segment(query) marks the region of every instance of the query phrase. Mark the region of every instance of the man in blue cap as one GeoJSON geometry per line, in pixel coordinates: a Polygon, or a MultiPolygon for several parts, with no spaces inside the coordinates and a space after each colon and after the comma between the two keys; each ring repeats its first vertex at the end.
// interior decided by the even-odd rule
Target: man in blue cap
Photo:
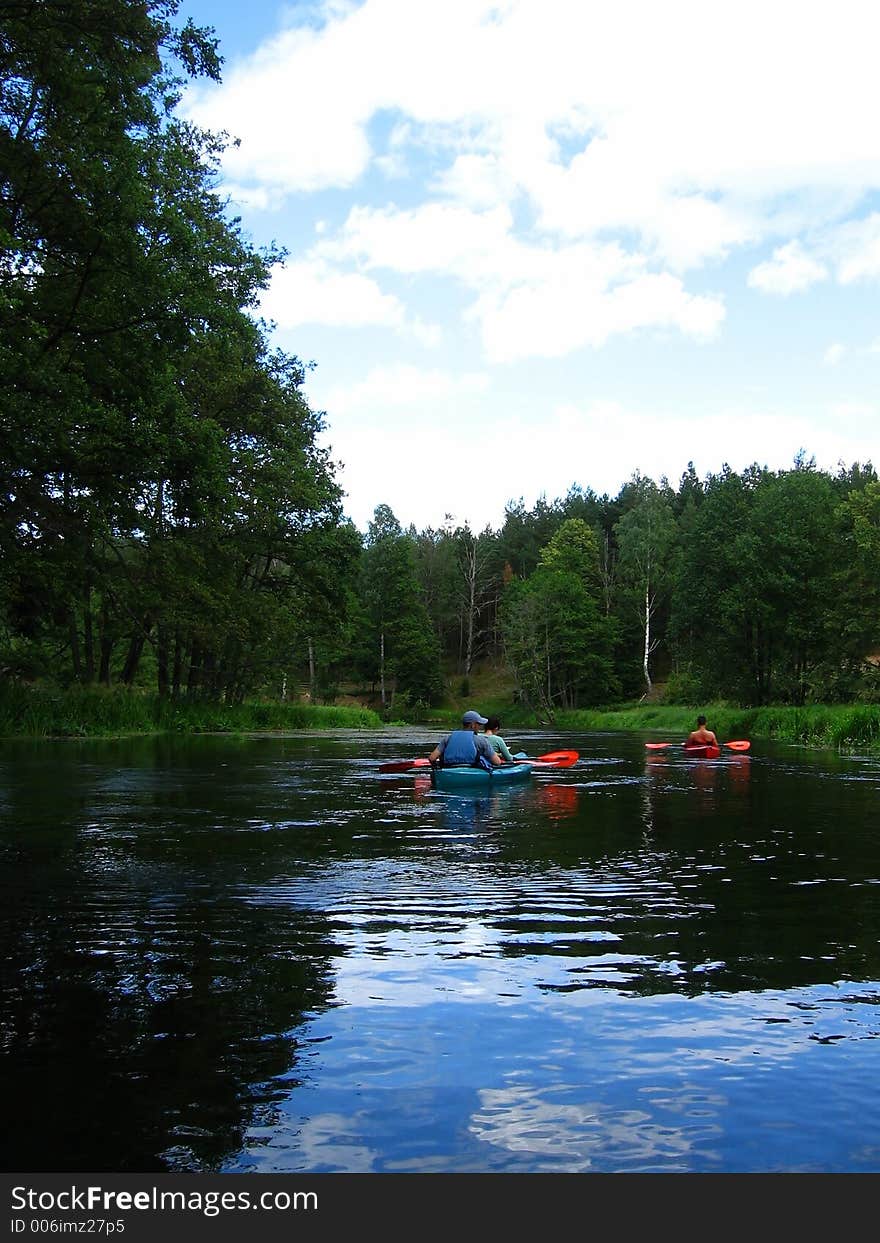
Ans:
{"type": "Polygon", "coordinates": [[[492,767],[503,763],[501,755],[494,751],[489,741],[485,736],[478,733],[479,729],[487,724],[488,720],[472,709],[463,714],[461,728],[450,733],[441,740],[429,757],[431,764],[439,764],[443,767],[470,766],[492,767]]]}

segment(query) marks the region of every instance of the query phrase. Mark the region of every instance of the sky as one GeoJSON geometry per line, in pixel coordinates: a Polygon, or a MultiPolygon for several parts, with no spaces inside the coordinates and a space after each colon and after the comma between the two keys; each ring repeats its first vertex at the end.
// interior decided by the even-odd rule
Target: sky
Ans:
{"type": "Polygon", "coordinates": [[[389,505],[403,526],[500,528],[509,502],[561,499],[574,486],[613,496],[636,473],[676,485],[691,461],[700,477],[728,466],[786,469],[801,451],[824,470],[880,460],[877,449],[880,367],[880,8],[873,1],[703,0],[341,0],[280,4],[272,0],[181,0],[180,16],[215,28],[224,60],[222,84],[195,83],[180,104],[184,116],[239,140],[225,154],[220,187],[251,242],[287,251],[260,303],[277,345],[307,363],[306,400],[322,413],[347,515],[364,531],[377,505],[389,505]]]}

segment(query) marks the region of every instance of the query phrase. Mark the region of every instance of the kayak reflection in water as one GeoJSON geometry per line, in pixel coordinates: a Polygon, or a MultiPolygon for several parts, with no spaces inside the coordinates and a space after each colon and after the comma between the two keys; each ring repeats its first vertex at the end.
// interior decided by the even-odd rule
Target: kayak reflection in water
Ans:
{"type": "Polygon", "coordinates": [[[487,738],[494,751],[501,755],[502,759],[508,763],[516,762],[505,741],[498,732],[501,728],[501,720],[495,716],[488,718],[484,731],[484,737],[487,738]]]}
{"type": "Polygon", "coordinates": [[[715,733],[706,727],[706,716],[700,715],[697,720],[697,728],[690,733],[685,744],[687,746],[709,746],[718,747],[719,745],[715,733]]]}
{"type": "Polygon", "coordinates": [[[579,791],[576,786],[557,784],[546,784],[539,788],[537,794],[539,806],[546,812],[548,818],[555,821],[574,816],[577,812],[579,800],[579,791]]]}

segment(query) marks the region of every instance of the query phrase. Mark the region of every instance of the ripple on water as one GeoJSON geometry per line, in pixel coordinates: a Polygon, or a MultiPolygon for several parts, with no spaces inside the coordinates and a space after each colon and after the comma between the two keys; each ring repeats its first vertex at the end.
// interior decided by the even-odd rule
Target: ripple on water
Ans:
{"type": "Polygon", "coordinates": [[[421,777],[379,778],[380,759],[424,753],[424,734],[215,742],[184,759],[174,746],[144,762],[66,762],[65,779],[38,787],[9,765],[3,794],[3,958],[10,982],[0,1014],[0,1039],[16,1100],[15,1160],[51,1153],[54,1168],[297,1170],[688,1171],[877,1169],[880,1112],[874,1092],[880,999],[877,939],[880,855],[866,770],[811,771],[809,761],[697,772],[681,764],[647,772],[640,745],[585,739],[579,768],[488,799],[440,796],[421,777]]]}

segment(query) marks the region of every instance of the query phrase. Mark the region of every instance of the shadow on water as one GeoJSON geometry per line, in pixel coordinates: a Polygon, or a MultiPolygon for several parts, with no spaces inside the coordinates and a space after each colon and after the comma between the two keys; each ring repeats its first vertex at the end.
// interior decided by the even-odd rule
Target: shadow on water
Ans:
{"type": "Polygon", "coordinates": [[[2,1089],[6,1116],[1,1167],[7,1170],[212,1170],[241,1145],[244,1130],[296,1084],[302,1049],[296,1032],[308,1016],[331,1004],[333,943],[326,922],[317,911],[293,912],[244,905],[229,894],[223,854],[239,876],[249,870],[250,836],[217,789],[216,743],[139,739],[122,743],[48,748],[14,747],[4,779],[2,868],[12,883],[3,888],[2,943],[4,980],[0,1040],[6,1072],[2,1089]]]}
{"type": "Polygon", "coordinates": [[[86,912],[77,904],[54,903],[51,919],[18,913],[18,944],[7,949],[4,966],[14,977],[3,1002],[2,1051],[12,1075],[3,1087],[7,1119],[2,1164],[5,1170],[113,1170],[212,1169],[240,1146],[246,1125],[295,1083],[299,1048],[293,1031],[303,1020],[306,1006],[313,1011],[328,1004],[327,949],[320,927],[294,929],[273,913],[251,911],[246,924],[199,895],[130,895],[117,919],[107,908],[86,912]]]}

